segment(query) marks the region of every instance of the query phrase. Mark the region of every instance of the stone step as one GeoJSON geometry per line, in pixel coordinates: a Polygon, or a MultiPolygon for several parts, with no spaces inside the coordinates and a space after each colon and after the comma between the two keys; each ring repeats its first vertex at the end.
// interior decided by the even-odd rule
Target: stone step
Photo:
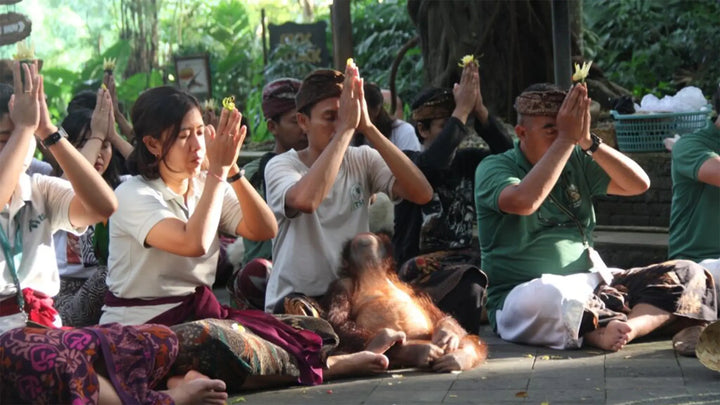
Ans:
{"type": "Polygon", "coordinates": [[[668,238],[667,229],[662,227],[610,226],[598,226],[593,235],[596,249],[608,266],[626,269],[634,267],[641,267],[667,260],[668,238]]]}

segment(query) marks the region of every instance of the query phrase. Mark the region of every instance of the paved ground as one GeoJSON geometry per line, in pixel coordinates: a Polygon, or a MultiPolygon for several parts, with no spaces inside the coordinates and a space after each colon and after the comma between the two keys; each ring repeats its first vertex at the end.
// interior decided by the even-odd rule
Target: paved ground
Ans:
{"type": "Polygon", "coordinates": [[[487,363],[473,371],[456,374],[437,374],[408,370],[393,371],[377,377],[337,381],[314,387],[297,387],[248,393],[232,397],[228,404],[419,404],[494,404],[517,403],[546,404],[720,404],[720,374],[705,368],[697,359],[676,356],[668,339],[632,343],[620,352],[608,354],[596,350],[560,351],[506,343],[497,338],[486,325],[481,335],[490,345],[490,354],[487,363]]]}

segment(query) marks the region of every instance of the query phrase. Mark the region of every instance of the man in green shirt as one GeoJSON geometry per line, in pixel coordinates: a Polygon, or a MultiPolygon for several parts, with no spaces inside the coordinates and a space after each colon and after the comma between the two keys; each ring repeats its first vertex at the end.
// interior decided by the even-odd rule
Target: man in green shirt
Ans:
{"type": "Polygon", "coordinates": [[[519,141],[512,150],[485,158],[477,168],[475,196],[483,267],[489,278],[487,313],[493,327],[504,340],[563,349],[580,347],[584,342],[602,349],[616,351],[632,340],[680,318],[692,322],[715,319],[715,292],[707,284],[704,270],[692,262],[667,263],[625,271],[607,268],[592,247],[592,232],[596,222],[591,197],[599,195],[637,195],[647,190],[650,181],[640,166],[590,133],[589,100],[586,85],[576,85],[566,94],[554,85],[540,84],[529,87],[516,100],[518,123],[515,128],[519,141]]]}
{"type": "MultiPolygon", "coordinates": [[[[681,137],[672,148],[672,165],[673,195],[670,222],[669,259],[687,259],[699,263],[710,271],[716,283],[720,282],[720,116],[714,123],[710,123],[705,128],[681,137]]],[[[720,96],[716,101],[715,111],[720,111],[720,96]]]]}

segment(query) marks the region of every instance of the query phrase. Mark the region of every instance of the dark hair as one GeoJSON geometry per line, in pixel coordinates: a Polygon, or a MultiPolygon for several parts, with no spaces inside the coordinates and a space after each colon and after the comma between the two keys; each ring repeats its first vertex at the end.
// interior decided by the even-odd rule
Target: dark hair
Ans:
{"type": "Polygon", "coordinates": [[[91,111],[95,108],[97,100],[97,93],[90,90],[82,90],[73,97],[68,104],[67,109],[68,114],[69,114],[80,109],[87,109],[91,111]]]}
{"type": "MultiPolygon", "coordinates": [[[[411,105],[411,110],[415,110],[432,100],[439,97],[446,97],[449,90],[435,87],[430,87],[421,91],[411,105]]],[[[417,125],[421,123],[424,129],[429,130],[433,119],[423,119],[421,120],[416,120],[413,125],[417,137],[420,143],[424,145],[425,138],[421,136],[417,125]]]]}
{"type": "Polygon", "coordinates": [[[384,99],[380,87],[373,83],[368,82],[364,84],[364,94],[367,105],[369,109],[374,109],[379,108],[379,114],[371,121],[385,137],[390,138],[392,132],[394,119],[389,114],[384,107],[384,99]]]}
{"type": "Polygon", "coordinates": [[[134,175],[140,174],[145,178],[150,180],[160,178],[159,162],[165,159],[170,147],[178,137],[182,120],[189,111],[194,108],[201,110],[200,106],[196,98],[190,94],[177,88],[168,86],[163,86],[145,90],[138,98],[134,104],[131,113],[131,119],[135,136],[135,146],[127,161],[127,167],[130,173],[134,175]],[[156,139],[161,140],[164,133],[168,133],[162,144],[161,155],[156,158],[148,149],[142,139],[146,136],[150,136],[156,139]]]}
{"type": "MultiPolygon", "coordinates": [[[[61,125],[68,135],[68,140],[76,149],[80,150],[85,144],[89,138],[86,134],[91,130],[91,123],[93,111],[85,108],[79,108],[68,114],[66,118],[62,121],[61,125]]],[[[119,152],[113,147],[111,159],[105,171],[102,176],[111,188],[116,188],[120,183],[120,176],[118,162],[116,157],[119,156],[119,152]]]]}
{"type": "Polygon", "coordinates": [[[712,98],[716,114],[720,116],[720,84],[719,84],[712,98]]]}
{"type": "Polygon", "coordinates": [[[0,83],[0,117],[4,116],[5,114],[9,114],[9,102],[12,95],[14,91],[13,87],[8,84],[4,83],[0,83]]]}

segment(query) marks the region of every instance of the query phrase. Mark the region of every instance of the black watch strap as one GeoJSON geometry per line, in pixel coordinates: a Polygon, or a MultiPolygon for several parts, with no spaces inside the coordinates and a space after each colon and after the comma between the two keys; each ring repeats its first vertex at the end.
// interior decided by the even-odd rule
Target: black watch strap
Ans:
{"type": "Polygon", "coordinates": [[[603,142],[602,138],[593,133],[591,133],[592,144],[591,145],[588,149],[583,149],[583,152],[589,156],[592,156],[593,153],[597,151],[599,147],[603,142]]]}
{"type": "Polygon", "coordinates": [[[65,130],[61,127],[59,127],[58,131],[50,135],[43,140],[42,143],[45,148],[48,148],[53,145],[60,141],[63,138],[67,138],[67,134],[65,130]]]}
{"type": "Polygon", "coordinates": [[[243,177],[244,177],[245,171],[244,169],[241,169],[239,172],[234,175],[227,178],[226,181],[228,183],[232,183],[236,181],[237,181],[243,177]]]}

